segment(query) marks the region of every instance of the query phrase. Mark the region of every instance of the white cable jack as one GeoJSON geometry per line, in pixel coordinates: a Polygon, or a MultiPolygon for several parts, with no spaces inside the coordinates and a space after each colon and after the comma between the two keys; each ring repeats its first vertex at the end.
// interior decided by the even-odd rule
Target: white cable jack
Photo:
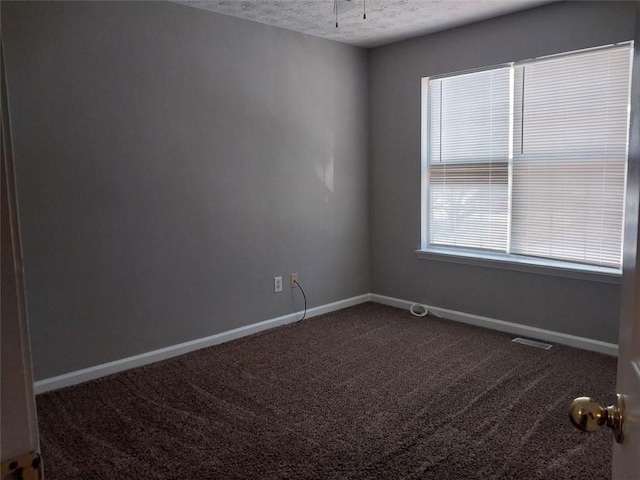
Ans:
{"type": "Polygon", "coordinates": [[[429,312],[427,308],[424,305],[416,303],[416,304],[411,305],[410,310],[411,314],[418,317],[422,317],[426,316],[429,312]]]}

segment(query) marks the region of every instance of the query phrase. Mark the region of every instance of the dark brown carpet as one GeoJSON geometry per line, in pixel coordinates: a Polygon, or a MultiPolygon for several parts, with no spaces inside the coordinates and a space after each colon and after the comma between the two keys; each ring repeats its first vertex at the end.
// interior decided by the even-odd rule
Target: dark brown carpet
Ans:
{"type": "Polygon", "coordinates": [[[614,399],[616,359],[559,345],[547,351],[509,342],[511,336],[430,317],[417,318],[402,310],[374,304],[365,304],[73,387],[37,396],[42,448],[47,479],[410,479],[610,479],[612,435],[607,430],[588,435],[571,427],[566,410],[573,397],[588,394],[608,403],[614,399]]]}

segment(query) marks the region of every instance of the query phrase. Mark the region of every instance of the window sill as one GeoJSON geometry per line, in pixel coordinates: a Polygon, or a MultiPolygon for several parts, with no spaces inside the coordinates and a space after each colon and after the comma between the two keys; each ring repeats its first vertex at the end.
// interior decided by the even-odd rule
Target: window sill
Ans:
{"type": "Polygon", "coordinates": [[[583,265],[561,261],[541,259],[530,257],[521,257],[504,254],[457,249],[437,248],[432,248],[416,250],[417,256],[422,259],[508,270],[575,279],[621,285],[622,272],[614,268],[583,265]]]}

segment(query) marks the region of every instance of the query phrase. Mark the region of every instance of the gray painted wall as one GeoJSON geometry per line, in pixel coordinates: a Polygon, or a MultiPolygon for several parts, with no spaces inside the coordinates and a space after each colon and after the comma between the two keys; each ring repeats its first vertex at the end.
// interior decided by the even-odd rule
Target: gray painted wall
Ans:
{"type": "Polygon", "coordinates": [[[420,78],[428,76],[633,38],[633,2],[571,2],[552,5],[413,40],[367,51],[275,28],[162,2],[2,2],[1,6],[26,269],[26,282],[36,380],[217,333],[301,309],[299,291],[272,294],[272,276],[298,272],[312,306],[371,292],[616,343],[621,289],[615,285],[417,259],[414,253],[420,241],[420,78]]]}
{"type": "Polygon", "coordinates": [[[370,51],[371,173],[371,206],[372,292],[488,317],[616,343],[620,308],[620,286],[610,284],[418,259],[413,251],[420,247],[420,105],[422,77],[452,72],[633,39],[635,2],[563,2],[376,49],[370,51]]]}
{"type": "Polygon", "coordinates": [[[367,51],[357,48],[166,2],[2,2],[2,20],[26,273],[26,286],[36,380],[41,379],[232,329],[302,309],[302,296],[288,287],[287,275],[296,271],[312,307],[369,292],[368,133],[367,51]],[[272,294],[275,275],[285,277],[284,293],[272,294]]]}

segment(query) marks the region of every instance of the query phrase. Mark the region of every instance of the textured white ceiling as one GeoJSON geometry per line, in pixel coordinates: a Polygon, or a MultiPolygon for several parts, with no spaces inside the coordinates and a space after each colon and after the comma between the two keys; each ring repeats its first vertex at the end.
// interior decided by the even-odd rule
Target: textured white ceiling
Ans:
{"type": "Polygon", "coordinates": [[[351,0],[356,7],[339,15],[339,28],[335,27],[334,0],[173,0],[194,7],[329,39],[368,48],[422,35],[549,3],[556,0],[351,0]],[[362,18],[366,2],[366,20],[362,18]]]}

